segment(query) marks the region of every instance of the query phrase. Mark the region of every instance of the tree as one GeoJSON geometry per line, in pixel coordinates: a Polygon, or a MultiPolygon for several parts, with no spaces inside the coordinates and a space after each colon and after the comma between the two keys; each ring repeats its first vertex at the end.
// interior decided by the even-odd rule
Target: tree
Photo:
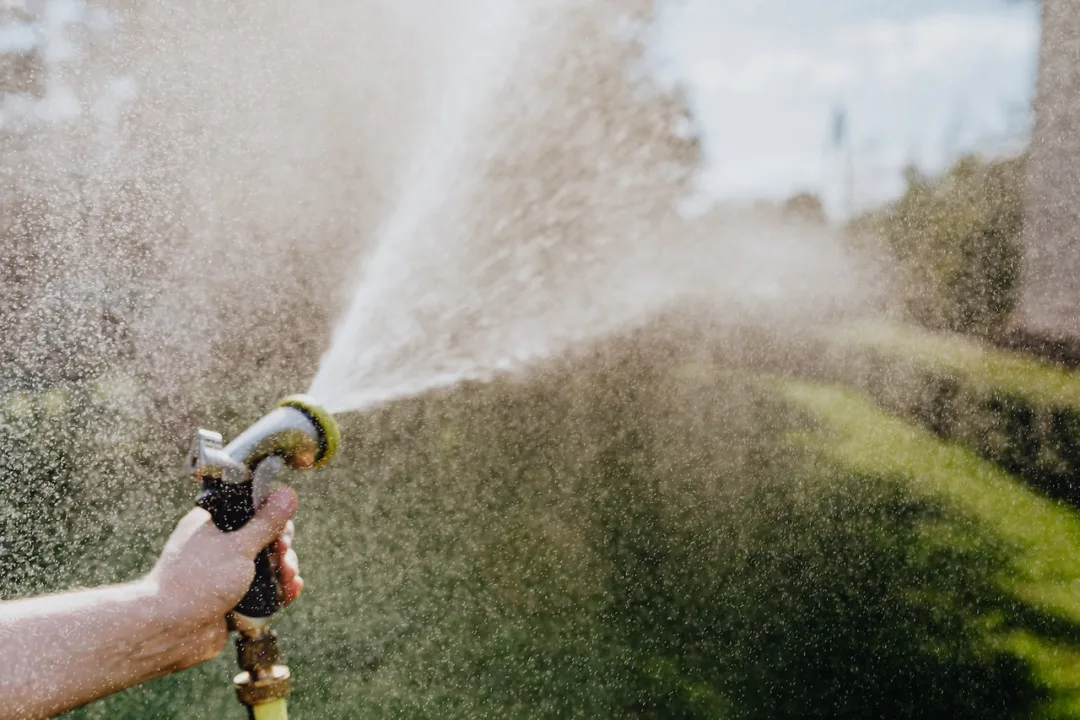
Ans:
{"type": "Polygon", "coordinates": [[[786,200],[782,209],[784,214],[795,219],[814,225],[823,225],[827,223],[827,219],[821,199],[817,195],[806,192],[802,192],[795,195],[786,200]]]}
{"type": "Polygon", "coordinates": [[[931,328],[986,335],[997,331],[1016,304],[1023,223],[1023,190],[1026,156],[993,162],[969,156],[963,158],[939,178],[927,177],[913,168],[906,174],[908,185],[904,196],[882,210],[857,219],[850,228],[857,235],[875,237],[898,271],[901,300],[911,318],[931,328]]]}

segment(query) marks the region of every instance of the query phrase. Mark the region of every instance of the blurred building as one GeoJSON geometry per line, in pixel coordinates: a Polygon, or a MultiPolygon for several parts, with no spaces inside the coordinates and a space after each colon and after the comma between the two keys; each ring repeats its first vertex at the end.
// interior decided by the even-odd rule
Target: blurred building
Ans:
{"type": "Polygon", "coordinates": [[[1036,92],[1035,127],[1031,145],[1030,178],[1025,239],[1025,257],[1019,308],[1013,323],[1019,331],[1044,340],[1065,340],[1080,345],[1080,0],[1044,0],[1040,66],[1036,92]]]}

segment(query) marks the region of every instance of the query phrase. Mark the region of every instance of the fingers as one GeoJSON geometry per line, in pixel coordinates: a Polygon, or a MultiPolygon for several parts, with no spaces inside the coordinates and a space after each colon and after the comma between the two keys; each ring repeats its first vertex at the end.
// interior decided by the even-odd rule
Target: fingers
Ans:
{"type": "Polygon", "coordinates": [[[297,574],[299,570],[298,563],[298,559],[296,554],[289,545],[285,544],[282,540],[277,540],[271,547],[271,563],[274,570],[281,581],[287,581],[297,574]]]}
{"type": "Polygon", "coordinates": [[[286,524],[285,528],[279,539],[284,542],[287,546],[291,546],[292,539],[295,533],[295,526],[293,521],[289,520],[286,524]]]}
{"type": "Polygon", "coordinates": [[[283,605],[287,605],[294,601],[301,593],[305,582],[299,575],[299,565],[297,553],[292,547],[294,528],[292,521],[287,524],[280,538],[272,544],[272,559],[281,593],[281,598],[283,605]]]}
{"type": "Polygon", "coordinates": [[[279,575],[282,583],[287,583],[299,576],[298,560],[295,551],[290,549],[286,554],[282,563],[279,575]]]}
{"type": "Polygon", "coordinates": [[[282,604],[286,606],[295,601],[302,591],[304,586],[304,580],[299,577],[295,577],[292,581],[287,584],[282,583],[282,604]]]}
{"type": "Polygon", "coordinates": [[[296,511],[298,501],[295,492],[290,489],[284,489],[273,492],[253,518],[244,527],[231,534],[240,552],[254,559],[260,550],[268,546],[283,534],[289,520],[296,511]]]}
{"type": "Polygon", "coordinates": [[[275,572],[279,573],[283,571],[294,574],[298,569],[298,560],[296,554],[292,552],[293,538],[295,531],[295,525],[290,519],[279,538],[274,541],[271,546],[271,558],[275,572]]]}

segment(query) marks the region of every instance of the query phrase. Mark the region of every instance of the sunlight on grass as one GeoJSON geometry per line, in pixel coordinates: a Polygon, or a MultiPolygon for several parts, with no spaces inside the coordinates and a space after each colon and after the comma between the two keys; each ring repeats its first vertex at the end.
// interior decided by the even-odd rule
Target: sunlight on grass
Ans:
{"type": "MultiPolygon", "coordinates": [[[[942,441],[928,432],[886,413],[856,393],[842,389],[799,382],[788,382],[777,385],[783,396],[810,413],[822,424],[818,430],[806,432],[802,438],[805,445],[843,468],[872,477],[901,480],[915,495],[941,500],[990,530],[1011,548],[1012,575],[1001,578],[1002,586],[1019,600],[1074,627],[1080,620],[1080,518],[1073,510],[1033,492],[1016,479],[964,447],[942,441]]],[[[1055,690],[1048,716],[1074,716],[1080,709],[1080,650],[1071,641],[1053,640],[1031,631],[999,629],[999,643],[1031,662],[1040,678],[1055,690]]]]}
{"type": "Polygon", "coordinates": [[[1017,549],[1017,571],[1023,574],[1014,581],[1026,599],[1080,623],[1080,596],[1073,587],[1080,574],[1080,521],[1075,512],[1034,492],[990,462],[960,446],[940,441],[928,432],[884,412],[852,391],[803,383],[784,383],[783,395],[815,413],[832,437],[825,441],[815,435],[816,449],[859,473],[902,477],[915,492],[943,498],[985,523],[1017,549]]]}
{"type": "Polygon", "coordinates": [[[932,369],[959,375],[969,383],[985,391],[999,391],[1018,396],[1039,407],[1080,407],[1080,373],[1053,366],[1024,355],[985,347],[973,339],[951,334],[932,333],[912,327],[885,323],[867,322],[847,325],[828,331],[825,337],[842,347],[867,349],[923,364],[932,369]]]}

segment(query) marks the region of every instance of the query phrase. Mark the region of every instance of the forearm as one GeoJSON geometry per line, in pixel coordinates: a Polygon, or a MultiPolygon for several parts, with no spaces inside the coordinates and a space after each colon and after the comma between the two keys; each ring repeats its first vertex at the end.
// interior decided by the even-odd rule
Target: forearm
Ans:
{"type": "Polygon", "coordinates": [[[215,634],[224,628],[180,628],[150,580],[142,580],[127,584],[4,603],[0,603],[0,647],[4,655],[4,671],[0,673],[0,719],[48,717],[150,679],[196,663],[212,655],[219,646],[215,634]]]}

